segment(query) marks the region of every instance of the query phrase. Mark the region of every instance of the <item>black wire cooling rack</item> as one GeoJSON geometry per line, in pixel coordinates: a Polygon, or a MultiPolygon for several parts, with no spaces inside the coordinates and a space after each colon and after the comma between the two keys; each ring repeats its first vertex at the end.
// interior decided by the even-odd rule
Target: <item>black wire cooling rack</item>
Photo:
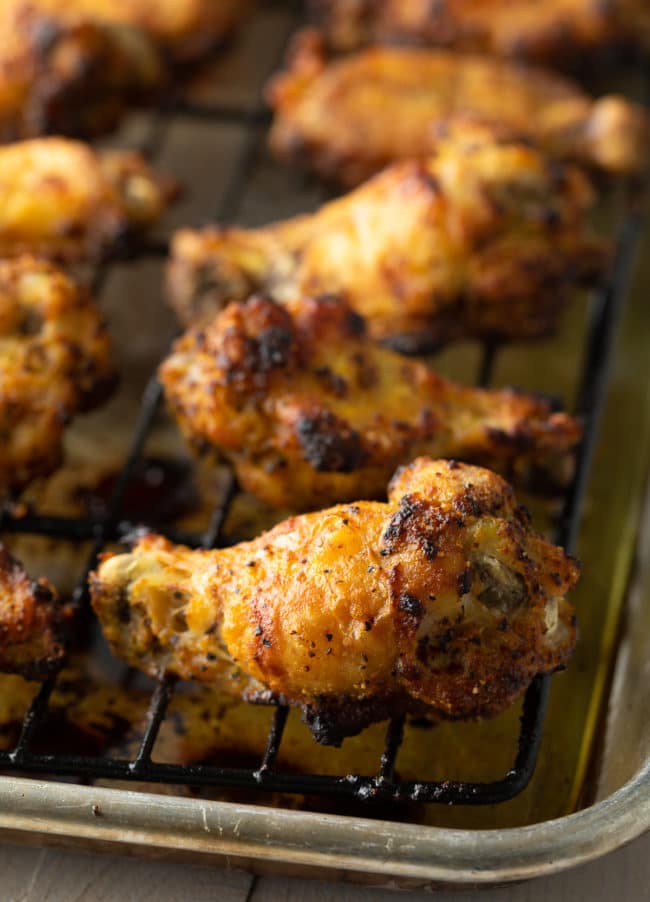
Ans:
{"type": "MultiPolygon", "coordinates": [[[[285,773],[275,767],[289,709],[277,706],[264,753],[256,769],[162,763],[152,761],[152,751],[174,690],[174,680],[163,676],[154,688],[137,754],[131,759],[34,752],[34,738],[45,722],[58,673],[43,683],[24,719],[19,739],[13,750],[0,752],[0,771],[30,773],[88,781],[103,779],[325,795],[366,800],[379,798],[426,803],[465,804],[495,804],[512,798],[526,787],[534,773],[543,729],[551,676],[537,676],[528,689],[523,704],[519,736],[511,767],[500,780],[489,782],[434,781],[403,781],[396,776],[395,765],[403,735],[404,718],[393,719],[387,726],[384,748],[374,776],[285,773]]],[[[592,297],[586,332],[576,413],[584,422],[584,436],[578,452],[575,478],[566,495],[555,539],[571,552],[575,547],[585,490],[606,391],[611,345],[616,322],[623,304],[641,224],[640,217],[630,216],[619,232],[615,264],[608,284],[592,297]]],[[[145,390],[131,445],[103,516],[75,518],[47,516],[31,511],[25,516],[14,516],[8,507],[0,517],[0,531],[47,537],[68,542],[92,541],[92,549],[76,589],[76,600],[81,606],[88,602],[87,577],[103,547],[130,532],[134,525],[123,522],[122,511],[128,488],[135,475],[161,403],[161,389],[154,375],[145,390]]],[[[245,129],[246,137],[216,216],[220,222],[232,221],[237,213],[269,119],[261,100],[251,110],[227,105],[203,105],[181,99],[168,103],[157,113],[142,151],[154,160],[158,155],[165,122],[170,117],[188,117],[213,124],[233,123],[245,129]]],[[[203,535],[182,539],[197,546],[222,547],[222,527],[238,488],[232,475],[203,535]]],[[[499,348],[485,347],[476,383],[489,386],[499,348]]],[[[139,253],[159,256],[166,248],[159,245],[142,248],[139,253]]],[[[295,16],[291,30],[299,23],[295,16]]]]}

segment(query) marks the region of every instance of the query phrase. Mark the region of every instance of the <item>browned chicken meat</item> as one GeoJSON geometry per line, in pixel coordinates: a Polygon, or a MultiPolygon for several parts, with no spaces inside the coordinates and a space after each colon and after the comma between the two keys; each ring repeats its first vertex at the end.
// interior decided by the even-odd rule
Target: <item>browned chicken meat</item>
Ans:
{"type": "Polygon", "coordinates": [[[18,561],[0,544],[0,673],[17,673],[29,679],[42,679],[59,666],[64,656],[62,633],[65,617],[64,607],[58,602],[56,592],[44,578],[34,581],[29,578],[18,561]]]}
{"type": "Polygon", "coordinates": [[[535,141],[552,159],[573,160],[617,174],[633,174],[646,171],[650,157],[650,117],[643,107],[614,94],[594,101],[572,82],[552,73],[489,57],[443,51],[379,47],[327,63],[318,34],[309,31],[298,38],[288,70],[273,79],[266,94],[276,113],[269,141],[274,152],[282,158],[307,166],[328,178],[352,186],[395,160],[434,154],[455,120],[480,122],[486,140],[497,139],[504,131],[535,141]]]}
{"type": "Polygon", "coordinates": [[[0,10],[0,140],[13,140],[51,133],[86,136],[99,134],[114,127],[129,106],[152,99],[167,82],[167,64],[155,41],[139,28],[72,17],[60,18],[41,12],[31,4],[15,0],[4,4],[0,10]]]}
{"type": "Polygon", "coordinates": [[[224,39],[242,17],[249,5],[249,0],[28,0],[34,8],[64,22],[74,18],[84,18],[96,22],[108,22],[137,27],[152,36],[172,58],[178,61],[193,59],[204,54],[224,39]]]}
{"type": "Polygon", "coordinates": [[[397,473],[390,487],[388,503],[361,502],[291,518],[255,540],[218,551],[192,551],[151,535],[142,538],[131,553],[105,557],[91,581],[93,605],[112,649],[130,664],[154,675],[169,673],[242,692],[249,698],[275,698],[302,708],[316,738],[335,743],[371,722],[404,712],[450,718],[495,715],[511,704],[537,673],[554,670],[567,660],[575,641],[573,610],[565,597],[578,578],[577,566],[564,552],[533,532],[525,511],[517,506],[510,486],[490,471],[455,463],[421,458],[397,473]]]}
{"type": "Polygon", "coordinates": [[[326,204],[317,212],[258,229],[214,228],[201,231],[183,230],[174,235],[168,278],[170,301],[184,323],[211,316],[228,302],[259,292],[285,303],[326,293],[338,293],[367,321],[372,338],[388,341],[403,350],[422,350],[465,335],[491,339],[533,338],[550,332],[576,284],[591,284],[602,276],[608,257],[606,245],[589,232],[585,217],[593,202],[593,192],[580,171],[550,162],[543,154],[522,142],[490,143],[450,140],[432,158],[395,164],[345,197],[326,204]]]}
{"type": "Polygon", "coordinates": [[[383,42],[411,43],[474,50],[550,63],[573,64],[576,58],[604,48],[635,46],[650,49],[650,8],[645,0],[519,0],[310,0],[318,21],[326,29],[330,45],[340,50],[349,50],[368,43],[383,42]]]}
{"type": "Polygon", "coordinates": [[[562,486],[572,472],[573,450],[580,437],[579,424],[565,413],[554,413],[547,400],[509,390],[489,391],[464,387],[439,376],[423,363],[411,360],[369,341],[362,320],[337,298],[301,300],[293,312],[268,299],[254,298],[243,304],[232,304],[205,327],[197,327],[181,338],[159,372],[168,402],[190,444],[201,453],[219,452],[233,464],[241,487],[275,506],[301,511],[357,498],[381,498],[394,468],[420,454],[459,459],[489,466],[526,486],[562,486]]]}
{"type": "Polygon", "coordinates": [[[61,459],[63,434],[66,423],[77,411],[89,410],[105,399],[114,383],[110,342],[105,326],[91,299],[62,272],[49,263],[26,257],[0,263],[0,496],[9,491],[18,491],[36,476],[46,475],[58,465],[61,459]]]}
{"type": "Polygon", "coordinates": [[[25,141],[0,148],[0,258],[26,252],[66,261],[95,261],[122,249],[127,240],[136,236],[158,220],[168,204],[172,193],[172,184],[157,176],[139,154],[122,151],[97,152],[80,142],[53,137],[25,141]]]}

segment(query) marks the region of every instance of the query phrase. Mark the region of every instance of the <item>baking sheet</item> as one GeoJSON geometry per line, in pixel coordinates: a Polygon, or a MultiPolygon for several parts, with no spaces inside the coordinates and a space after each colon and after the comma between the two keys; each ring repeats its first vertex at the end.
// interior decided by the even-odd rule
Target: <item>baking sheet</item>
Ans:
{"type": "MultiPolygon", "coordinates": [[[[648,711],[643,684],[634,685],[635,708],[627,719],[620,714],[632,678],[614,674],[618,716],[603,720],[618,645],[620,612],[629,593],[650,445],[650,427],[647,287],[650,283],[650,264],[642,251],[631,282],[629,300],[617,334],[608,398],[578,546],[585,569],[576,596],[582,640],[567,672],[555,678],[539,764],[529,789],[509,803],[485,808],[379,805],[264,795],[242,798],[215,791],[220,799],[274,806],[283,831],[315,828],[302,809],[348,814],[336,823],[347,843],[356,842],[355,867],[359,866],[360,817],[399,823],[390,834],[395,842],[409,822],[432,842],[422,825],[476,829],[520,827],[563,816],[596,797],[608,797],[645,766],[647,748],[628,740],[631,716],[639,727],[648,711]]],[[[111,324],[122,381],[120,392],[106,408],[78,422],[69,430],[67,467],[31,494],[40,511],[73,514],[98,501],[124,458],[145,384],[177,328],[162,299],[162,263],[148,260],[112,268],[99,301],[111,324]]],[[[95,752],[124,752],[136,743],[146,709],[148,684],[114,663],[91,628],[56,696],[48,740],[55,739],[61,748],[95,739],[95,752]]],[[[136,146],[157,130],[162,141],[158,164],[184,181],[186,195],[162,226],[162,236],[181,224],[198,226],[211,219],[224,201],[230,177],[247,142],[247,130],[234,121],[211,122],[142,116],[133,118],[112,143],[136,146]]],[[[272,713],[189,687],[176,698],[153,753],[157,761],[259,762],[272,713]]],[[[494,720],[481,724],[445,724],[432,729],[410,727],[396,766],[403,777],[413,779],[493,779],[509,768],[516,744],[518,708],[494,720]]],[[[265,4],[240,40],[192,92],[195,101],[254,110],[264,74],[274,65],[290,24],[290,16],[281,4],[265,4]]],[[[590,300],[581,296],[569,312],[556,340],[510,348],[499,354],[493,385],[513,384],[562,396],[569,409],[577,393],[590,300]]],[[[324,197],[320,185],[270,160],[261,145],[240,205],[230,211],[240,223],[254,225],[315,207],[324,197]]],[[[374,772],[383,746],[383,726],[372,727],[337,751],[317,746],[292,712],[277,766],[329,773],[374,772]]],[[[192,529],[208,522],[210,500],[219,497],[219,474],[192,471],[174,426],[161,415],[145,451],[160,479],[170,479],[165,466],[172,460],[181,491],[191,492],[183,473],[195,472],[195,493],[202,505],[181,504],[175,526],[192,529]]],[[[158,803],[143,795],[139,825],[130,794],[111,794],[112,803],[149,847],[183,848],[185,804],[169,796],[186,790],[158,788],[167,795],[158,803]],[[152,805],[170,827],[164,843],[147,812],[152,805]]],[[[6,540],[31,568],[48,573],[63,590],[72,590],[89,549],[17,535],[6,540]]],[[[0,743],[10,744],[33,688],[16,677],[0,679],[0,743]]],[[[466,342],[438,354],[433,362],[442,373],[470,382],[476,379],[482,349],[466,342]]],[[[280,517],[243,497],[236,505],[226,528],[233,537],[251,536],[280,517]]],[[[76,791],[49,783],[41,793],[40,823],[48,822],[48,831],[65,832],[56,793],[76,791]]],[[[599,214],[603,229],[617,229],[625,216],[625,196],[610,193],[599,214]]],[[[316,833],[307,846],[329,867],[342,866],[341,853],[316,833]]],[[[303,863],[306,852],[289,851],[280,832],[273,832],[267,856],[303,863]]],[[[638,617],[647,598],[647,574],[639,572],[634,587],[638,617]]],[[[536,504],[537,526],[550,529],[556,510],[536,504]]],[[[648,826],[648,814],[636,794],[637,827],[648,826]]],[[[395,845],[382,854],[397,873],[400,853],[395,845]]],[[[18,782],[0,779],[0,794],[10,798],[18,782]]],[[[144,495],[146,506],[154,504],[155,491],[144,495]]],[[[462,869],[463,838],[456,865],[462,869]]],[[[517,846],[512,844],[506,857],[511,861],[517,846]]],[[[212,853],[221,849],[210,836],[212,853]]]]}

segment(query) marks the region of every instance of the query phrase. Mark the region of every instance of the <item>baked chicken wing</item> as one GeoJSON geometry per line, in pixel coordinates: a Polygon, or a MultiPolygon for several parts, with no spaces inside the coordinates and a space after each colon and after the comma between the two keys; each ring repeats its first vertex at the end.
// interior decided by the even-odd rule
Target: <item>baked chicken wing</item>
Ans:
{"type": "Polygon", "coordinates": [[[27,138],[50,133],[78,136],[92,136],[114,128],[129,106],[152,99],[167,82],[167,65],[155,41],[142,30],[125,25],[70,18],[62,19],[44,14],[32,5],[20,0],[4,4],[0,10],[0,139],[7,141],[27,138]]]}
{"type": "Polygon", "coordinates": [[[172,58],[179,61],[194,59],[204,54],[225,38],[242,17],[250,3],[246,0],[30,0],[31,4],[38,10],[64,21],[74,18],[84,18],[96,22],[110,22],[137,27],[155,38],[172,58]]]}
{"type": "Polygon", "coordinates": [[[59,464],[62,454],[62,441],[65,423],[77,412],[91,409],[105,399],[114,383],[110,342],[105,325],[90,298],[63,273],[51,264],[28,257],[0,262],[0,494],[18,491],[35,477],[48,474],[59,464]]]}
{"type": "Polygon", "coordinates": [[[468,49],[549,63],[572,64],[576,58],[603,48],[634,45],[650,49],[650,8],[645,0],[519,0],[311,0],[311,5],[318,22],[326,29],[329,45],[340,50],[349,50],[369,43],[394,42],[468,49]]]}
{"type": "Polygon", "coordinates": [[[56,592],[44,578],[34,581],[29,578],[18,561],[0,544],[0,673],[17,673],[29,679],[42,679],[61,664],[64,654],[62,633],[65,617],[64,607],[58,602],[56,592]]]}
{"type": "Polygon", "coordinates": [[[526,486],[564,485],[572,470],[572,452],[581,435],[578,423],[564,413],[554,413],[547,400],[509,390],[489,391],[464,387],[440,377],[423,363],[408,359],[370,341],[361,319],[337,298],[301,300],[293,312],[268,299],[254,298],[243,304],[232,304],[205,327],[194,328],[179,340],[160,372],[168,403],[190,444],[202,453],[221,452],[234,466],[240,485],[275,506],[301,511],[357,498],[380,498],[395,467],[421,454],[482,463],[526,486]]]}
{"type": "Polygon", "coordinates": [[[139,154],[122,151],[97,152],[83,143],[53,137],[25,141],[0,148],[0,258],[25,252],[65,261],[96,261],[113,252],[121,250],[126,242],[151,225],[161,216],[171,197],[172,186],[157,176],[139,154]]]}
{"type": "Polygon", "coordinates": [[[169,298],[184,323],[210,316],[231,300],[243,300],[257,291],[285,303],[323,294],[338,293],[367,320],[372,338],[388,341],[403,350],[423,350],[463,336],[504,339],[537,337],[551,332],[576,283],[591,284],[601,277],[608,260],[607,245],[590,233],[585,217],[593,202],[593,192],[580,171],[550,162],[544,155],[522,142],[480,143],[448,141],[433,158],[397,163],[343,198],[324,205],[319,211],[260,229],[214,228],[200,231],[182,230],[174,236],[168,276],[169,298]]]}
{"type": "Polygon", "coordinates": [[[93,605],[112,649],[130,664],[156,676],[164,672],[244,692],[248,698],[277,698],[302,708],[317,739],[335,743],[371,722],[404,712],[454,718],[494,715],[509,705],[539,672],[554,670],[565,662],[575,642],[572,607],[564,597],[577,581],[578,567],[564,552],[533,532],[525,511],[517,506],[510,486],[490,471],[455,463],[421,458],[399,472],[391,483],[388,503],[361,502],[288,519],[254,541],[217,551],[192,551],[151,535],[142,538],[131,553],[105,557],[91,581],[93,605]]]}
{"type": "Polygon", "coordinates": [[[552,159],[573,160],[617,174],[632,175],[646,170],[650,159],[650,116],[642,107],[614,94],[594,101],[574,83],[556,74],[485,56],[439,51],[379,47],[327,63],[319,36],[311,31],[299,36],[287,71],[273,78],[266,93],[276,115],[270,137],[271,147],[277,156],[310,167],[327,178],[352,186],[395,160],[432,155],[456,119],[479,121],[488,138],[498,139],[503,130],[535,141],[552,159]]]}

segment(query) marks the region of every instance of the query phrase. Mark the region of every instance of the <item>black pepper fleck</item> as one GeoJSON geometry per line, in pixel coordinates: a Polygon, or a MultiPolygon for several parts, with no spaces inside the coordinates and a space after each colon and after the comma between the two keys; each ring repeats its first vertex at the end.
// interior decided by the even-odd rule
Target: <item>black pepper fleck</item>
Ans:
{"type": "Polygon", "coordinates": [[[458,576],[457,585],[459,596],[463,596],[469,593],[472,585],[472,579],[473,575],[470,568],[466,567],[458,576]]]}
{"type": "Polygon", "coordinates": [[[422,602],[415,596],[406,592],[401,594],[398,605],[398,609],[401,611],[416,617],[420,616],[423,612],[422,602]]]}

